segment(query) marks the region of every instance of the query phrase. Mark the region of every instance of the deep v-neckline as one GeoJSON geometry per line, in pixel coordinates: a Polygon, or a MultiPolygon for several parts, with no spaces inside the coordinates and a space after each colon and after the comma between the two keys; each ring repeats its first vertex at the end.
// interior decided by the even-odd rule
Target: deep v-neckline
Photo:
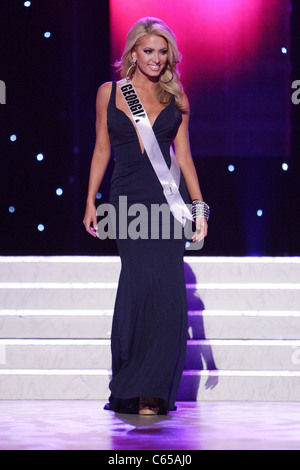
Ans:
{"type": "MultiPolygon", "coordinates": [[[[116,101],[117,95],[117,85],[115,82],[115,90],[114,105],[116,109],[124,115],[126,116],[126,117],[131,123],[135,131],[138,144],[140,148],[141,155],[143,156],[145,153],[145,148],[142,149],[140,138],[136,126],[131,117],[128,116],[126,112],[121,109],[117,107],[116,101]]],[[[156,116],[152,125],[150,124],[153,130],[158,119],[161,115],[170,105],[172,101],[172,99],[169,104],[159,112],[160,113],[156,116]]]]}

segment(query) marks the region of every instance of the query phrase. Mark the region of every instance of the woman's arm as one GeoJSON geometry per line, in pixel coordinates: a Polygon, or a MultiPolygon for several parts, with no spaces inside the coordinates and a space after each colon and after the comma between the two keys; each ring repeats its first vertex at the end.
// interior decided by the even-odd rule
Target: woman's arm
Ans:
{"type": "Polygon", "coordinates": [[[85,213],[83,223],[88,233],[96,237],[95,230],[97,226],[97,216],[95,203],[95,199],[106,170],[110,157],[111,152],[107,124],[107,108],[111,91],[112,84],[109,82],[102,85],[98,90],[96,101],[96,139],[90,170],[89,182],[85,213]],[[90,227],[92,223],[94,227],[90,227]]]}
{"type": "MultiPolygon", "coordinates": [[[[189,104],[187,96],[184,93],[183,101],[183,105],[186,112],[182,116],[182,122],[174,140],[177,162],[184,176],[187,187],[191,200],[203,200],[199,182],[196,170],[191,153],[189,139],[189,132],[188,128],[189,124],[189,104]]],[[[200,241],[207,235],[208,225],[205,218],[201,217],[196,219],[196,232],[191,240],[195,241],[200,241]]]]}

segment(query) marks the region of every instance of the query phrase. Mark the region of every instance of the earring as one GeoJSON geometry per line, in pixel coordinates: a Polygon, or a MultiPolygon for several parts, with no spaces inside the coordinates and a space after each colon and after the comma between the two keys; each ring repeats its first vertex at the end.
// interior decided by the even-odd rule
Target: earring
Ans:
{"type": "Polygon", "coordinates": [[[165,81],[161,80],[161,76],[159,79],[160,82],[164,84],[166,84],[170,83],[173,79],[174,77],[172,69],[169,69],[167,70],[171,72],[171,79],[167,81],[165,81]]]}
{"type": "Polygon", "coordinates": [[[129,80],[130,80],[130,79],[133,75],[132,73],[131,75],[129,74],[131,69],[134,67],[136,67],[137,61],[136,57],[135,59],[134,57],[133,60],[132,64],[127,71],[126,75],[126,79],[129,80]]]}

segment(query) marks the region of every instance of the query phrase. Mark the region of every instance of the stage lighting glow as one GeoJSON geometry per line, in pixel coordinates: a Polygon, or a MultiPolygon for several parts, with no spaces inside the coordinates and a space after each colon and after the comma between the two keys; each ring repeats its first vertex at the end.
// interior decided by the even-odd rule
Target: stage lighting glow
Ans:
{"type": "Polygon", "coordinates": [[[25,1],[24,4],[25,7],[30,7],[31,6],[31,2],[29,1],[25,1]]]}
{"type": "Polygon", "coordinates": [[[38,231],[42,232],[42,230],[43,232],[45,228],[43,224],[39,224],[37,227],[38,231]]]}
{"type": "Polygon", "coordinates": [[[56,190],[56,194],[57,196],[61,196],[63,193],[63,189],[61,188],[57,188],[56,190]]]}
{"type": "Polygon", "coordinates": [[[229,165],[228,168],[229,173],[230,172],[234,172],[235,170],[235,169],[234,165],[229,165]]]}
{"type": "Polygon", "coordinates": [[[38,161],[42,161],[44,159],[44,155],[42,153],[38,153],[40,154],[37,154],[36,158],[38,161]]]}
{"type": "Polygon", "coordinates": [[[98,192],[96,196],[96,199],[101,199],[102,198],[102,194],[98,192]]]}
{"type": "Polygon", "coordinates": [[[287,54],[287,48],[283,47],[282,46],[281,50],[283,54],[287,54]]]}
{"type": "Polygon", "coordinates": [[[263,211],[261,209],[257,211],[257,216],[260,217],[263,215],[263,211]]]}
{"type": "Polygon", "coordinates": [[[17,136],[14,134],[13,133],[10,137],[11,142],[15,142],[17,140],[17,136]]]}
{"type": "Polygon", "coordinates": [[[49,32],[45,32],[44,35],[45,38],[50,38],[51,37],[51,33],[49,32]]]}
{"type": "Polygon", "coordinates": [[[14,206],[10,206],[8,210],[9,210],[10,213],[14,213],[15,211],[15,207],[14,206]]]}
{"type": "Polygon", "coordinates": [[[195,81],[208,81],[222,75],[226,66],[233,71],[242,71],[246,60],[253,60],[263,47],[267,28],[269,34],[275,33],[280,9],[261,0],[245,0],[241,1],[231,0],[187,0],[183,1],[159,0],[132,0],[128,2],[121,0],[110,0],[111,44],[112,61],[120,58],[124,47],[126,35],[130,27],[141,17],[150,16],[158,17],[165,21],[175,33],[177,38],[180,52],[183,54],[184,60],[180,67],[184,86],[193,89],[195,81]]]}
{"type": "Polygon", "coordinates": [[[289,167],[287,163],[283,163],[282,166],[283,171],[287,171],[289,167]]]}

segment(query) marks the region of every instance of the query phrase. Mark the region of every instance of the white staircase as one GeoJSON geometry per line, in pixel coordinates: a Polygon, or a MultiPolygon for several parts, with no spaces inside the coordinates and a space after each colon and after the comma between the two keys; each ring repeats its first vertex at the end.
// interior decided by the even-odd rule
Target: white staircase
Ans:
{"type": "MultiPolygon", "coordinates": [[[[189,312],[189,332],[187,360],[177,400],[207,400],[300,401],[300,258],[254,258],[186,257],[185,262],[189,312]]],[[[110,365],[110,335],[114,302],[120,268],[119,257],[0,257],[0,399],[107,399],[109,395],[110,365]]]]}

